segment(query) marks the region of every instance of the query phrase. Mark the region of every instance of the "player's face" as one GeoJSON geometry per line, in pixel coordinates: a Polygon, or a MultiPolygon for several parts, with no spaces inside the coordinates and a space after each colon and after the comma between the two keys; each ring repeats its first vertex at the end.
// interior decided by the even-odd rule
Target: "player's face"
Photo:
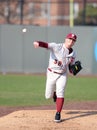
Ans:
{"type": "Polygon", "coordinates": [[[67,44],[69,48],[73,46],[75,42],[73,39],[66,39],[66,44],[67,44]]]}
{"type": "Polygon", "coordinates": [[[70,48],[74,45],[75,41],[73,39],[69,39],[67,37],[65,40],[65,46],[68,48],[70,48]]]}

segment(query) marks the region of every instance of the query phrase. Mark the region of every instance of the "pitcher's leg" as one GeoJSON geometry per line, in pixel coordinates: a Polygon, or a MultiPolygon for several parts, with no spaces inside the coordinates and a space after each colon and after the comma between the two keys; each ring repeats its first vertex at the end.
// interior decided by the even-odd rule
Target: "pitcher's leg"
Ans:
{"type": "Polygon", "coordinates": [[[47,82],[46,85],[45,94],[45,98],[48,99],[53,97],[53,95],[55,88],[55,84],[50,82],[51,83],[47,82]]]}
{"type": "Polygon", "coordinates": [[[54,90],[55,92],[56,84],[56,79],[53,73],[49,72],[48,71],[47,76],[46,87],[45,91],[45,95],[46,99],[52,98],[53,96],[54,90]]]}
{"type": "Polygon", "coordinates": [[[56,111],[57,111],[55,116],[55,120],[56,122],[60,122],[61,120],[61,114],[60,114],[62,110],[64,103],[64,92],[66,87],[67,77],[66,76],[62,76],[57,80],[56,89],[57,98],[56,103],[56,111]]]}

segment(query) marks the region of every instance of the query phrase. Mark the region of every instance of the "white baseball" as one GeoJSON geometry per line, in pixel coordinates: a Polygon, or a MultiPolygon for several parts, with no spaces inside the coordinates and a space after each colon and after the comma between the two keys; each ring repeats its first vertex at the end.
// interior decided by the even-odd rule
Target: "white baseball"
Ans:
{"type": "Polygon", "coordinates": [[[22,31],[23,32],[25,33],[27,30],[26,28],[23,28],[22,31]]]}

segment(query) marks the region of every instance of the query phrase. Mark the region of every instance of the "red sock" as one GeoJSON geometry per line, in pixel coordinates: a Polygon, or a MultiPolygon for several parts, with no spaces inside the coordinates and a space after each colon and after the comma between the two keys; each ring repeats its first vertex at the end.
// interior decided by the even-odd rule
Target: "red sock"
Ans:
{"type": "Polygon", "coordinates": [[[56,102],[56,106],[57,112],[61,112],[64,102],[64,98],[57,98],[56,102]]]}

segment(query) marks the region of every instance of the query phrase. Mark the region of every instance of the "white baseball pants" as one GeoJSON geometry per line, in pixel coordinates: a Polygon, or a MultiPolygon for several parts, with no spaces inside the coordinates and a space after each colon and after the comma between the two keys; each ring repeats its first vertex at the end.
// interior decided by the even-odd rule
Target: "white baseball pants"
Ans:
{"type": "Polygon", "coordinates": [[[56,91],[56,94],[58,98],[64,98],[64,92],[66,87],[67,79],[67,73],[62,74],[62,75],[51,72],[48,70],[47,71],[47,75],[46,86],[45,95],[46,99],[52,98],[53,96],[54,91],[56,91]]]}

